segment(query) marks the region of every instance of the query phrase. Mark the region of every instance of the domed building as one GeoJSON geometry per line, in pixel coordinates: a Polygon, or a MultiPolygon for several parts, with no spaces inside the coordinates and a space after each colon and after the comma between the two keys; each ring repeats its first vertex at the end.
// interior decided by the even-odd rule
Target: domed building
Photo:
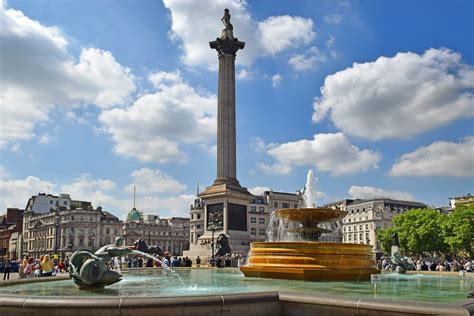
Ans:
{"type": "Polygon", "coordinates": [[[129,211],[129,212],[127,215],[126,222],[132,222],[141,221],[143,218],[143,214],[134,207],[129,211]]]}

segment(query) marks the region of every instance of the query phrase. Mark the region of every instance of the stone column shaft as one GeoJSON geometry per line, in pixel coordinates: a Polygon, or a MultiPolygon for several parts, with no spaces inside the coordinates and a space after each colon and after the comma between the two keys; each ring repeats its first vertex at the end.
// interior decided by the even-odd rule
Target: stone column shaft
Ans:
{"type": "Polygon", "coordinates": [[[230,181],[236,181],[236,134],[235,95],[235,56],[230,54],[222,54],[219,59],[218,103],[217,150],[217,180],[230,181]]]}

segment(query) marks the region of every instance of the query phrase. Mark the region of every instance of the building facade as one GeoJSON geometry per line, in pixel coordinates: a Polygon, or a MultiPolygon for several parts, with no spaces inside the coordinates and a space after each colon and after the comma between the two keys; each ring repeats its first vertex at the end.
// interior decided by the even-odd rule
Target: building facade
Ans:
{"type": "Polygon", "coordinates": [[[115,216],[107,212],[103,211],[101,207],[93,208],[90,202],[72,200],[68,194],[61,194],[57,196],[49,194],[39,194],[29,199],[23,216],[23,231],[21,236],[22,254],[37,257],[46,254],[55,254],[63,257],[79,249],[86,249],[93,251],[106,244],[112,243],[115,238],[122,235],[122,222],[115,216]]]}
{"type": "Polygon", "coordinates": [[[13,250],[10,244],[12,236],[16,236],[22,232],[23,213],[24,211],[17,208],[8,208],[5,214],[0,216],[0,256],[5,256],[11,259],[17,259],[17,247],[13,250]]]}
{"type": "Polygon", "coordinates": [[[455,197],[449,197],[451,209],[453,210],[455,209],[457,205],[474,205],[474,196],[472,196],[469,192],[467,195],[455,197]]]}
{"type": "Polygon", "coordinates": [[[157,215],[147,214],[143,214],[134,207],[128,214],[125,223],[123,223],[123,234],[126,244],[133,245],[135,241],[141,238],[145,240],[148,245],[158,245],[163,251],[172,255],[181,256],[185,250],[189,250],[190,222],[189,218],[176,217],[166,218],[161,218],[157,215]]]}
{"type": "Polygon", "coordinates": [[[379,243],[376,237],[377,230],[386,228],[392,226],[392,221],[393,217],[412,209],[426,208],[425,204],[417,202],[396,200],[385,198],[379,198],[375,199],[354,201],[346,206],[347,215],[342,219],[343,243],[358,243],[369,244],[373,246],[373,250],[378,258],[383,254],[379,243]]]}

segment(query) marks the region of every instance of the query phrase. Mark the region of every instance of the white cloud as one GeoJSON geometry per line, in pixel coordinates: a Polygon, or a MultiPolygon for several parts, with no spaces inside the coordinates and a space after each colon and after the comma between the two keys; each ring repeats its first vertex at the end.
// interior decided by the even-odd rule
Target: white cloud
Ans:
{"type": "Polygon", "coordinates": [[[317,34],[313,30],[313,20],[293,16],[285,15],[283,16],[273,16],[268,18],[264,21],[259,23],[258,27],[261,33],[261,36],[260,40],[263,47],[266,52],[273,55],[292,47],[298,46],[302,44],[309,44],[317,34]]]}
{"type": "Polygon", "coordinates": [[[263,163],[258,163],[257,165],[260,169],[262,171],[269,174],[288,175],[292,172],[293,169],[292,166],[285,164],[276,163],[271,165],[263,163]]]}
{"type": "Polygon", "coordinates": [[[189,217],[190,205],[192,205],[194,200],[197,197],[194,195],[189,195],[183,194],[181,195],[173,196],[162,198],[164,197],[150,196],[146,196],[138,198],[137,206],[140,210],[147,214],[158,214],[163,217],[175,216],[182,217],[189,217]]]}
{"type": "Polygon", "coordinates": [[[134,157],[142,161],[153,161],[162,163],[169,161],[184,161],[186,157],[179,148],[180,143],[190,144],[195,143],[207,143],[215,138],[215,133],[217,121],[216,116],[216,96],[196,89],[184,82],[178,72],[171,73],[157,72],[150,75],[150,79],[157,88],[156,92],[142,96],[130,107],[123,109],[115,109],[103,111],[99,117],[99,121],[103,122],[105,131],[110,134],[115,144],[114,150],[118,153],[130,157],[134,157]]]}
{"type": "Polygon", "coordinates": [[[82,174],[81,176],[75,179],[73,183],[62,185],[61,188],[61,192],[67,193],[71,195],[71,198],[75,200],[90,201],[94,207],[99,206],[103,206],[105,210],[112,211],[104,207],[114,205],[114,208],[121,203],[109,192],[115,189],[116,185],[113,181],[105,179],[93,179],[87,174],[82,174]]]}
{"type": "Polygon", "coordinates": [[[461,118],[474,117],[474,106],[472,89],[474,88],[474,70],[472,66],[462,63],[460,54],[447,49],[430,49],[421,55],[410,53],[399,53],[392,58],[380,57],[375,61],[362,64],[355,63],[352,67],[326,77],[324,85],[321,89],[321,97],[315,99],[313,121],[320,122],[329,112],[333,123],[347,134],[372,140],[392,138],[406,138],[447,124],[461,118]]]}
{"type": "Polygon", "coordinates": [[[258,196],[264,194],[262,193],[266,191],[270,191],[272,190],[268,187],[264,186],[255,186],[257,187],[248,188],[248,191],[252,194],[258,196]]]}
{"type": "Polygon", "coordinates": [[[280,85],[283,78],[278,72],[277,74],[273,75],[271,79],[272,79],[272,87],[276,88],[277,87],[280,85]]]}
{"type": "Polygon", "coordinates": [[[169,192],[174,193],[182,191],[187,188],[186,186],[177,181],[163,171],[156,169],[142,168],[142,169],[133,171],[131,175],[133,179],[133,183],[130,184],[125,187],[125,192],[133,192],[133,188],[135,185],[140,193],[146,193],[169,192]]]}
{"type": "Polygon", "coordinates": [[[21,11],[2,7],[0,11],[2,54],[0,54],[0,67],[2,71],[0,78],[0,100],[2,116],[0,127],[0,148],[12,141],[31,139],[34,135],[34,128],[37,123],[47,121],[50,110],[55,106],[73,107],[83,105],[94,104],[102,108],[106,108],[124,103],[135,89],[133,79],[128,70],[117,63],[111,53],[90,47],[82,50],[78,62],[73,58],[67,47],[68,43],[61,30],[55,27],[47,27],[26,17],[21,11]]]}
{"type": "Polygon", "coordinates": [[[397,191],[389,191],[382,189],[369,186],[351,186],[348,192],[351,198],[355,199],[359,198],[360,199],[368,199],[385,197],[386,198],[409,201],[413,201],[414,199],[413,195],[409,193],[405,192],[397,191]]]}
{"type": "Polygon", "coordinates": [[[325,44],[330,56],[333,58],[338,58],[340,55],[338,51],[334,48],[336,40],[336,38],[335,37],[331,35],[328,40],[326,40],[325,44]]]}
{"type": "Polygon", "coordinates": [[[10,179],[6,177],[6,170],[0,180],[0,192],[2,192],[0,199],[0,209],[3,211],[10,207],[14,207],[24,209],[27,203],[28,198],[41,192],[48,192],[56,186],[48,181],[44,181],[34,176],[29,176],[24,179],[10,179]]]}
{"type": "Polygon", "coordinates": [[[239,73],[237,75],[237,79],[242,80],[246,80],[255,79],[258,74],[258,72],[257,71],[253,71],[244,69],[241,69],[239,73]]]}
{"type": "Polygon", "coordinates": [[[318,48],[314,47],[309,48],[304,54],[299,54],[294,56],[289,59],[289,64],[293,67],[295,71],[304,72],[312,70],[316,67],[317,63],[325,60],[326,58],[324,54],[320,52],[318,48]]]}
{"type": "Polygon", "coordinates": [[[274,166],[263,165],[259,166],[265,171],[283,174],[284,169],[288,174],[294,166],[315,166],[320,172],[329,172],[333,175],[340,175],[364,172],[372,168],[377,168],[377,164],[381,159],[381,154],[367,149],[362,150],[350,143],[344,134],[340,133],[333,134],[316,134],[312,140],[301,140],[282,144],[275,146],[266,152],[278,161],[274,166]]]}
{"type": "Polygon", "coordinates": [[[325,15],[323,19],[325,23],[330,24],[339,24],[341,22],[342,16],[339,14],[334,14],[332,15],[325,15]]]}
{"type": "Polygon", "coordinates": [[[47,133],[43,133],[45,134],[40,135],[38,142],[41,144],[47,144],[51,142],[52,141],[52,137],[47,133]]]}
{"type": "Polygon", "coordinates": [[[435,142],[425,147],[419,148],[412,152],[402,155],[400,159],[391,168],[389,175],[394,176],[442,176],[465,177],[470,177],[474,176],[474,136],[469,136],[464,138],[462,142],[456,143],[452,142],[440,141],[435,142]]]}
{"type": "Polygon", "coordinates": [[[254,150],[258,153],[263,153],[266,151],[267,147],[266,143],[259,137],[253,137],[252,140],[252,146],[254,150]]]}
{"type": "Polygon", "coordinates": [[[179,42],[183,51],[182,62],[189,66],[203,66],[213,70],[217,68],[217,53],[210,49],[208,42],[220,36],[220,32],[224,27],[220,19],[224,13],[224,8],[229,8],[231,16],[231,22],[234,27],[234,36],[245,42],[249,43],[244,49],[238,52],[237,64],[250,66],[259,55],[272,55],[303,44],[307,44],[314,38],[315,34],[312,29],[313,25],[312,20],[293,16],[272,16],[261,22],[256,21],[252,18],[247,10],[247,2],[238,0],[208,1],[193,1],[163,0],[164,4],[171,14],[171,29],[170,34],[172,39],[179,42]]]}

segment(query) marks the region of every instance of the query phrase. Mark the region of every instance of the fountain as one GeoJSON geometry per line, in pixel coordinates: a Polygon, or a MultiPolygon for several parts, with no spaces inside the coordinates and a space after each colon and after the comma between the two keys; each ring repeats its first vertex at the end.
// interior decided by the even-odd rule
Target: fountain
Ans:
{"type": "Polygon", "coordinates": [[[346,215],[345,211],[337,209],[315,207],[315,191],[313,187],[314,177],[311,169],[307,177],[307,182],[303,191],[303,198],[306,208],[292,208],[278,209],[272,212],[267,234],[268,242],[252,242],[247,265],[240,268],[246,277],[258,277],[284,279],[293,279],[309,281],[369,281],[371,274],[378,274],[372,252],[372,246],[361,244],[325,243],[318,241],[322,233],[331,231],[317,226],[318,224],[336,221],[341,219],[346,215]]]}

